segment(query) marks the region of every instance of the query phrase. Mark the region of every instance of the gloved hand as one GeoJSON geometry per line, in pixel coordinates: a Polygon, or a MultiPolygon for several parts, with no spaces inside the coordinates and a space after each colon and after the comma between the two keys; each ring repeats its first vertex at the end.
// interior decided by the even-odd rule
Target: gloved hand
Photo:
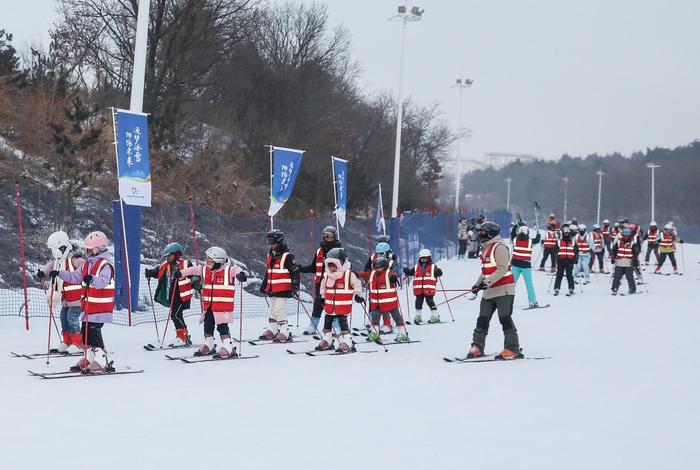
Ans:
{"type": "Polygon", "coordinates": [[[58,278],[59,272],[58,270],[52,270],[49,274],[53,282],[53,279],[54,281],[57,276],[58,278]]]}
{"type": "Polygon", "coordinates": [[[434,273],[435,277],[441,277],[443,274],[442,270],[439,268],[435,268],[435,269],[434,273]]]}
{"type": "Polygon", "coordinates": [[[355,302],[362,304],[366,304],[364,303],[366,302],[364,298],[358,294],[355,294],[354,297],[355,302]]]}
{"type": "Polygon", "coordinates": [[[202,288],[202,281],[200,276],[192,276],[191,279],[191,285],[194,290],[198,292],[201,292],[202,288]]]}
{"type": "Polygon", "coordinates": [[[37,277],[41,280],[43,280],[46,276],[45,272],[41,269],[37,270],[37,277]]]}
{"type": "Polygon", "coordinates": [[[93,276],[90,274],[88,274],[83,277],[83,283],[87,284],[91,283],[93,276]]]}
{"type": "Polygon", "coordinates": [[[247,281],[247,276],[245,272],[241,271],[236,275],[236,279],[240,282],[242,283],[247,281]]]}
{"type": "Polygon", "coordinates": [[[157,277],[157,272],[153,272],[156,270],[147,268],[145,270],[145,275],[146,279],[149,279],[157,277]]]}
{"type": "Polygon", "coordinates": [[[679,243],[682,244],[685,242],[681,239],[680,241],[679,239],[679,243]]]}
{"type": "Polygon", "coordinates": [[[182,277],[182,273],[177,269],[174,269],[171,274],[173,279],[178,279],[182,277]]]}
{"type": "Polygon", "coordinates": [[[487,287],[486,283],[482,282],[481,284],[472,286],[472,291],[476,292],[477,291],[482,290],[486,290],[488,286],[487,287]]]}
{"type": "Polygon", "coordinates": [[[406,276],[410,276],[412,275],[411,268],[405,267],[404,266],[403,271],[406,276]]]}

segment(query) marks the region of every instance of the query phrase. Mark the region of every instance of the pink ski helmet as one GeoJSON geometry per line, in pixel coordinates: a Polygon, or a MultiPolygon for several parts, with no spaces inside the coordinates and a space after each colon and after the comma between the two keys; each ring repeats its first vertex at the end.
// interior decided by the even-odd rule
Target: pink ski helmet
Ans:
{"type": "Polygon", "coordinates": [[[84,241],[85,247],[88,250],[98,249],[101,252],[107,250],[109,243],[107,236],[101,231],[95,231],[88,234],[84,241]]]}

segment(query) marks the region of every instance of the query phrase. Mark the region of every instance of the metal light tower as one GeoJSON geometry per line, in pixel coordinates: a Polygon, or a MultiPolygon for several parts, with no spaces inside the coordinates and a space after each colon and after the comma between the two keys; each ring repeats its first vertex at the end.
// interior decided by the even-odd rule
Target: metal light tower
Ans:
{"type": "Polygon", "coordinates": [[[398,6],[398,14],[388,20],[400,20],[402,24],[399,79],[397,111],[396,139],[394,169],[392,197],[391,218],[396,218],[398,205],[399,193],[400,162],[401,142],[401,131],[403,107],[402,98],[402,92],[403,84],[402,79],[404,64],[404,52],[406,25],[409,22],[415,22],[421,20],[424,9],[414,6],[409,13],[406,5],[398,6]]]}
{"type": "Polygon", "coordinates": [[[598,199],[597,208],[597,213],[596,224],[600,224],[601,199],[602,181],[602,177],[605,173],[600,170],[596,173],[599,177],[598,199]]]}
{"type": "Polygon", "coordinates": [[[459,91],[459,102],[458,123],[457,132],[458,130],[457,141],[457,146],[456,159],[457,163],[456,180],[455,205],[455,211],[459,211],[461,176],[461,162],[460,147],[462,127],[462,101],[463,89],[473,86],[473,80],[458,78],[452,88],[458,87],[459,91]]]}
{"type": "Polygon", "coordinates": [[[510,209],[510,190],[511,186],[512,178],[508,177],[507,179],[506,177],[507,187],[507,201],[506,210],[509,211],[510,209]]]}
{"type": "Polygon", "coordinates": [[[147,43],[148,27],[150,7],[150,0],[138,0],[137,26],[135,37],[134,60],[130,104],[130,111],[139,113],[142,112],[145,81],[145,68],[147,48],[147,43]]]}
{"type": "Polygon", "coordinates": [[[655,169],[661,166],[654,163],[648,163],[646,166],[651,169],[651,221],[655,221],[655,169]]]}
{"type": "Polygon", "coordinates": [[[564,222],[568,221],[567,216],[568,188],[568,184],[569,178],[567,177],[563,177],[564,185],[564,222]]]}

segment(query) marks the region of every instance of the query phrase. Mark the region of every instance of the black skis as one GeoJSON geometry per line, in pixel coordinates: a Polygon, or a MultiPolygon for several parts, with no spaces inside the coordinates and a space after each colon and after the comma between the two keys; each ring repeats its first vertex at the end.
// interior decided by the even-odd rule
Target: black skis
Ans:
{"type": "MultiPolygon", "coordinates": [[[[49,358],[75,357],[83,356],[84,352],[80,351],[80,352],[71,353],[65,352],[65,353],[56,351],[52,349],[49,354],[49,358]]],[[[45,352],[43,353],[23,354],[11,352],[12,356],[17,358],[34,359],[45,357],[48,355],[45,352]]]]}
{"type": "Polygon", "coordinates": [[[163,348],[150,344],[151,343],[147,344],[142,347],[147,351],[159,351],[179,349],[185,349],[196,348],[199,346],[192,344],[188,345],[178,346],[170,345],[162,347],[163,348]]]}
{"type": "Polygon", "coordinates": [[[545,304],[547,305],[539,305],[535,307],[530,307],[524,308],[521,310],[528,310],[541,309],[548,308],[552,305],[548,304],[545,304]]]}
{"type": "Polygon", "coordinates": [[[175,357],[167,355],[165,357],[170,360],[178,360],[184,363],[193,364],[193,363],[212,362],[223,362],[231,360],[248,359],[252,359],[260,357],[258,356],[242,356],[232,355],[224,358],[214,354],[213,355],[201,356],[193,356],[175,357]]]}
{"type": "Polygon", "coordinates": [[[143,373],[145,370],[119,370],[95,372],[75,372],[71,371],[53,372],[42,373],[29,370],[27,371],[34,376],[46,379],[58,379],[82,377],[89,377],[113,375],[119,375],[143,373]]]}
{"type": "Polygon", "coordinates": [[[443,361],[450,363],[472,363],[495,362],[514,362],[522,360],[542,360],[551,359],[551,357],[531,357],[527,356],[515,359],[505,359],[497,355],[487,355],[469,359],[465,357],[463,358],[452,358],[452,359],[443,357],[443,361]]]}
{"type": "Polygon", "coordinates": [[[308,342],[308,339],[302,339],[290,338],[290,340],[283,342],[278,341],[274,340],[252,340],[248,341],[249,344],[255,346],[275,344],[280,344],[299,343],[308,342]]]}

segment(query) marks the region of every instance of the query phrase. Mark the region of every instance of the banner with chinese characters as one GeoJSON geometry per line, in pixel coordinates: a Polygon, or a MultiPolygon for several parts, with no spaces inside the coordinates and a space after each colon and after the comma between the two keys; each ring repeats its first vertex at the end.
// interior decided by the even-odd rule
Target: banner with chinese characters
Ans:
{"type": "Polygon", "coordinates": [[[270,206],[268,214],[272,218],[279,211],[291,196],[292,191],[299,172],[304,151],[278,147],[271,147],[271,171],[270,206]]]}
{"type": "Polygon", "coordinates": [[[347,171],[348,161],[339,158],[332,157],[332,166],[334,178],[335,210],[337,220],[341,227],[344,227],[347,207],[347,171]]]}
{"type": "Polygon", "coordinates": [[[124,204],[151,207],[151,174],[149,154],[149,144],[147,115],[145,114],[116,109],[113,113],[116,137],[117,168],[119,181],[119,194],[124,204]]]}

